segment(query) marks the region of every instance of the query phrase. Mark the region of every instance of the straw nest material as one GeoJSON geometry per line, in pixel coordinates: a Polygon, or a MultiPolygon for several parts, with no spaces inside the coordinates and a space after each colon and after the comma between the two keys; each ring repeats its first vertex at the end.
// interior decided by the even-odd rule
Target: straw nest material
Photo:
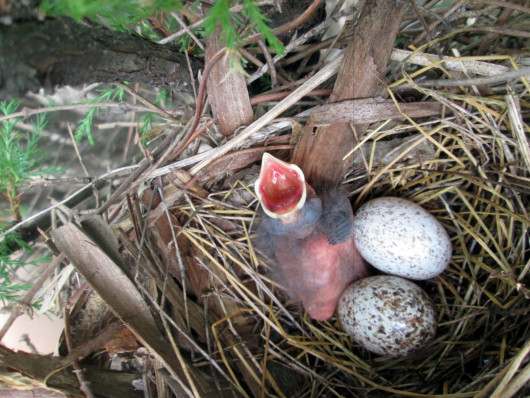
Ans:
{"type": "MultiPolygon", "coordinates": [[[[420,284],[434,301],[438,314],[439,329],[436,338],[428,347],[407,357],[394,359],[377,356],[364,350],[345,333],[335,317],[326,323],[309,320],[299,305],[288,300],[268,270],[267,262],[252,245],[257,205],[250,181],[234,178],[208,197],[184,193],[185,197],[168,208],[183,226],[175,231],[186,242],[200,277],[182,284],[182,288],[191,289],[189,283],[208,284],[200,299],[184,295],[183,301],[199,302],[200,317],[214,318],[194,344],[204,347],[208,354],[194,353],[192,365],[207,370],[216,362],[231,389],[248,396],[344,396],[395,396],[506,397],[530,392],[522,387],[530,381],[530,338],[529,245],[530,151],[527,126],[523,121],[528,113],[528,72],[507,81],[503,76],[510,71],[525,68],[523,59],[508,54],[501,45],[514,39],[507,36],[497,37],[487,55],[474,57],[478,36],[463,29],[446,35],[412,51],[394,51],[389,92],[391,98],[402,98],[409,91],[421,92],[422,99],[433,99],[443,105],[443,114],[436,118],[413,119],[404,114],[402,120],[373,124],[350,156],[358,156],[356,166],[344,180],[343,187],[351,196],[355,209],[372,197],[399,196],[420,204],[438,219],[450,233],[454,251],[448,270],[438,277],[420,284]],[[431,50],[443,41],[454,44],[454,56],[442,62],[431,50]],[[422,82],[428,76],[437,76],[436,82],[422,82]],[[446,88],[443,81],[458,82],[446,88]]],[[[498,12],[483,5],[488,14],[498,12]]]]}

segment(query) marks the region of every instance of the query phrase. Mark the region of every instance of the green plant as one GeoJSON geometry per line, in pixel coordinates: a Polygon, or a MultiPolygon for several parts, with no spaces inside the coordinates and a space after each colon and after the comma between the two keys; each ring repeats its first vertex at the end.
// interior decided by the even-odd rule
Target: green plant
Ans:
{"type": "MultiPolygon", "coordinates": [[[[153,112],[147,112],[141,119],[141,125],[139,129],[139,135],[143,142],[145,137],[152,128],[153,112]]],[[[161,102],[166,103],[168,102],[170,91],[167,89],[161,89],[153,101],[153,105],[159,105],[161,102]]]]}
{"type": "MultiPolygon", "coordinates": [[[[204,24],[205,32],[206,35],[212,34],[218,25],[222,26],[222,32],[221,36],[224,40],[227,48],[235,50],[237,45],[241,44],[242,40],[237,31],[240,22],[238,20],[230,10],[230,0],[218,0],[210,10],[204,24]]],[[[243,13],[248,19],[251,24],[255,25],[257,29],[272,48],[279,54],[283,54],[284,48],[281,42],[277,39],[272,30],[267,24],[269,21],[261,12],[255,0],[243,0],[244,9],[243,13]]]]}
{"type": "MultiPolygon", "coordinates": [[[[117,30],[126,30],[127,26],[132,24],[142,27],[144,19],[162,11],[170,11],[177,10],[185,4],[184,0],[117,0],[113,1],[101,0],[43,0],[40,6],[40,10],[47,15],[54,16],[67,15],[79,20],[86,18],[94,20],[101,20],[117,30]]],[[[241,44],[242,40],[237,31],[241,23],[231,11],[230,6],[235,2],[228,0],[215,1],[209,12],[204,23],[205,34],[211,34],[219,24],[222,28],[222,36],[227,47],[234,51],[237,45],[241,44]]],[[[256,0],[242,0],[243,8],[242,14],[247,18],[249,23],[257,29],[272,48],[278,53],[283,53],[284,49],[283,45],[275,36],[272,29],[267,25],[268,20],[261,12],[256,0]]]]}
{"type": "Polygon", "coordinates": [[[30,264],[34,265],[34,263],[30,263],[25,260],[26,255],[31,251],[31,247],[15,233],[9,233],[0,244],[0,300],[3,305],[14,301],[20,297],[21,293],[25,291],[31,286],[30,284],[14,283],[13,280],[15,273],[18,269],[30,264]],[[16,255],[11,253],[13,245],[22,249],[22,254],[16,255]]]}
{"type": "MultiPolygon", "coordinates": [[[[36,116],[30,132],[22,132],[15,127],[22,118],[14,118],[0,122],[0,193],[9,203],[8,212],[15,221],[20,221],[22,217],[20,207],[20,188],[24,182],[38,175],[49,174],[55,170],[45,166],[46,155],[38,146],[42,131],[46,125],[46,113],[36,116]]],[[[12,233],[4,236],[0,244],[0,300],[4,303],[18,298],[21,291],[27,290],[28,284],[11,283],[16,270],[26,265],[35,263],[25,261],[26,254],[31,251],[31,247],[16,234],[12,233]],[[17,256],[11,253],[14,246],[22,249],[17,256]]],[[[0,102],[0,112],[5,115],[14,114],[20,105],[19,101],[13,100],[9,102],[0,102]]],[[[7,222],[0,223],[0,233],[6,229],[7,222]]],[[[3,213],[2,217],[8,215],[3,213]]]]}
{"type": "Polygon", "coordinates": [[[86,18],[97,20],[100,18],[111,25],[125,25],[136,22],[156,12],[163,10],[175,10],[182,6],[183,0],[116,0],[112,1],[104,0],[43,0],[39,8],[43,12],[51,16],[67,15],[79,20],[86,18]]]}
{"type": "MultiPolygon", "coordinates": [[[[20,210],[20,196],[19,189],[23,182],[38,175],[51,173],[52,170],[43,166],[43,162],[47,156],[40,149],[38,144],[41,137],[41,131],[46,127],[46,113],[38,115],[32,125],[32,130],[29,132],[22,132],[14,128],[21,118],[16,118],[5,120],[0,123],[0,193],[9,201],[9,210],[15,220],[19,221],[21,219],[20,210]]],[[[20,105],[19,100],[12,100],[9,102],[4,101],[0,102],[0,112],[6,115],[14,113],[20,105]]]]}
{"type": "MultiPolygon", "coordinates": [[[[81,141],[82,138],[85,134],[91,145],[94,145],[94,140],[91,132],[94,116],[97,116],[99,113],[99,107],[95,107],[88,110],[87,114],[80,122],[77,128],[74,136],[77,141],[81,141]]],[[[99,97],[86,101],[86,103],[95,103],[106,102],[117,99],[121,102],[123,101],[124,90],[121,86],[109,89],[99,90],[97,91],[102,94],[99,97]]]]}

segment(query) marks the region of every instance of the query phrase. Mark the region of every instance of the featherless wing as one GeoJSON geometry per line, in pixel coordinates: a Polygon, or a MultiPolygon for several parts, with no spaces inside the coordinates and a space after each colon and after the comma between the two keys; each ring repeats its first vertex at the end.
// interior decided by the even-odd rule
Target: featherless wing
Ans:
{"type": "Polygon", "coordinates": [[[320,221],[320,229],[327,237],[330,244],[335,245],[342,243],[351,238],[353,229],[353,214],[350,202],[345,195],[336,191],[332,191],[322,195],[322,213],[320,221]]]}

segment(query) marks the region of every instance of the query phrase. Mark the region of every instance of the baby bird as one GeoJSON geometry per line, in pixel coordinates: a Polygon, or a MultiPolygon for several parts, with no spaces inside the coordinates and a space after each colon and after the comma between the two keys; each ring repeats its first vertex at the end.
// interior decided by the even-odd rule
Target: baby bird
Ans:
{"type": "Polygon", "coordinates": [[[265,152],[262,161],[262,167],[255,185],[256,194],[262,206],[263,213],[258,231],[258,246],[279,265],[280,280],[288,289],[293,297],[300,300],[310,317],[319,321],[327,320],[333,315],[342,292],[350,283],[368,275],[367,267],[356,248],[353,239],[353,213],[347,197],[337,191],[329,191],[318,197],[313,189],[305,180],[303,172],[295,165],[284,162],[265,152]]]}

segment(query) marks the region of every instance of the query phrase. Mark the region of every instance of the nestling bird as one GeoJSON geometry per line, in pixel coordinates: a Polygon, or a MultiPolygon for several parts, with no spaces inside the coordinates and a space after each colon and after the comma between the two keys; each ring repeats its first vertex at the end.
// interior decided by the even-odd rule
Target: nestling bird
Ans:
{"type": "Polygon", "coordinates": [[[264,253],[276,262],[279,267],[280,279],[294,298],[299,299],[311,318],[321,321],[329,319],[335,311],[339,297],[345,288],[353,281],[368,275],[367,267],[356,248],[353,239],[353,213],[347,197],[337,191],[328,191],[318,197],[313,189],[305,180],[303,172],[295,165],[284,162],[265,152],[263,156],[261,171],[255,185],[255,190],[264,212],[258,231],[258,245],[264,253]]]}

